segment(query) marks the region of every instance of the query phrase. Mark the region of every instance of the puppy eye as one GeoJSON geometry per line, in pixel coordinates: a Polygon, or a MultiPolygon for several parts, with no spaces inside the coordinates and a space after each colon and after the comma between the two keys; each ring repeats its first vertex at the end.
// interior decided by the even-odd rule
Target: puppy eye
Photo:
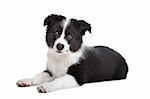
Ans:
{"type": "Polygon", "coordinates": [[[69,40],[73,39],[72,38],[72,35],[68,35],[67,38],[69,40]]]}
{"type": "Polygon", "coordinates": [[[54,35],[57,36],[60,34],[57,32],[55,32],[54,35]]]}

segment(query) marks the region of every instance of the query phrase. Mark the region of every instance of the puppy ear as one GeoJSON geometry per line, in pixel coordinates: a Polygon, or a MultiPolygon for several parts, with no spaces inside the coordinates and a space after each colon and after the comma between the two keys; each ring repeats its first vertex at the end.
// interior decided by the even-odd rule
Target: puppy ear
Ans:
{"type": "Polygon", "coordinates": [[[67,19],[63,16],[59,15],[52,14],[50,15],[49,16],[45,18],[44,23],[43,25],[46,26],[51,27],[55,24],[62,21],[63,19],[67,19]]]}
{"type": "Polygon", "coordinates": [[[83,20],[78,20],[77,23],[79,28],[81,32],[81,35],[85,35],[85,32],[88,31],[91,33],[91,25],[83,20]]]}

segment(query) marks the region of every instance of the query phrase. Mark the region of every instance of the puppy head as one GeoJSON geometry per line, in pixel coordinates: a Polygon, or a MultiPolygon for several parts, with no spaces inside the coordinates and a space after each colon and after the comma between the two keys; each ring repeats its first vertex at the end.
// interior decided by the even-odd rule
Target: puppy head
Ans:
{"type": "Polygon", "coordinates": [[[86,34],[84,33],[87,31],[91,32],[91,28],[90,24],[89,24],[83,20],[69,19],[68,21],[64,16],[58,15],[53,15],[53,14],[47,17],[46,18],[44,22],[44,26],[47,26],[46,33],[46,41],[48,46],[58,53],[62,53],[75,52],[79,50],[82,44],[82,36],[86,34]]]}

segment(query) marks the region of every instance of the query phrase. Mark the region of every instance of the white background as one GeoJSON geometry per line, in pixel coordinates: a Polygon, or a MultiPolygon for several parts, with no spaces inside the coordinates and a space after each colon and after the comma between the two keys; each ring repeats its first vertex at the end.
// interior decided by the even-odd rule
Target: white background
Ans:
{"type": "Polygon", "coordinates": [[[73,0],[75,1],[67,0],[40,0],[42,1],[36,0],[6,0],[2,1],[0,1],[0,98],[3,99],[41,99],[77,99],[81,98],[88,99],[94,98],[99,99],[150,99],[150,57],[150,4],[149,0],[88,0],[73,0]],[[90,45],[103,45],[108,46],[116,50],[122,54],[125,58],[129,66],[129,71],[127,80],[118,81],[104,82],[89,84],[87,84],[81,87],[64,90],[57,91],[46,94],[40,94],[36,91],[36,87],[24,88],[18,88],[16,85],[16,81],[23,78],[31,77],[45,69],[46,63],[46,59],[47,47],[45,41],[45,28],[43,25],[44,18],[53,13],[60,14],[73,18],[84,19],[92,25],[92,34],[86,33],[85,40],[90,45]]]}

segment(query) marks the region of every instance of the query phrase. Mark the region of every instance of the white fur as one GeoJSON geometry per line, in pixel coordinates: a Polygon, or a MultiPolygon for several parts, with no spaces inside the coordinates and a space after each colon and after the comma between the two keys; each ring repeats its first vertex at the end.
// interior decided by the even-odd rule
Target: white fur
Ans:
{"type": "Polygon", "coordinates": [[[57,90],[62,89],[70,88],[77,87],[79,86],[74,77],[70,75],[67,75],[67,74],[59,78],[57,78],[51,82],[44,83],[38,86],[37,89],[39,92],[44,92],[45,93],[57,90]]]}
{"type": "Polygon", "coordinates": [[[33,77],[29,79],[24,79],[17,81],[17,85],[20,86],[33,86],[34,85],[41,84],[41,83],[50,81],[54,79],[54,77],[49,77],[51,76],[47,73],[45,72],[41,72],[43,73],[40,73],[33,77]]]}
{"type": "Polygon", "coordinates": [[[70,66],[76,63],[78,63],[80,58],[84,58],[83,53],[83,52],[85,48],[85,47],[83,44],[80,49],[76,52],[73,53],[69,51],[67,52],[62,53],[58,53],[54,50],[55,49],[49,48],[47,56],[48,58],[47,65],[47,69],[51,72],[52,72],[55,77],[59,77],[67,73],[67,71],[69,67],[70,66]]]}

